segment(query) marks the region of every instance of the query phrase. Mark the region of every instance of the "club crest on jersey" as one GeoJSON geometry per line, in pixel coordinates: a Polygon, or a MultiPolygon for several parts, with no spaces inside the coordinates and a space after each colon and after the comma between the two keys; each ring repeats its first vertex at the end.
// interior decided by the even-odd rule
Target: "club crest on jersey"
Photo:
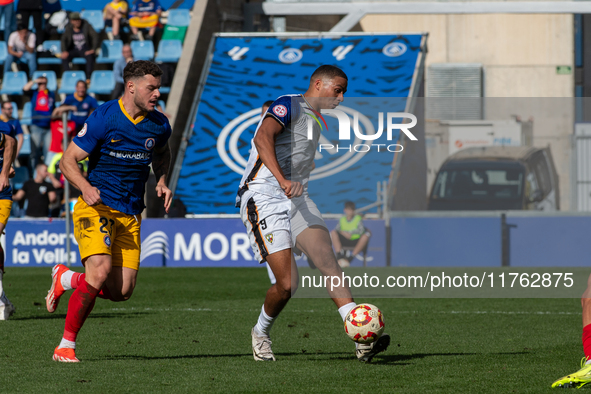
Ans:
{"type": "Polygon", "coordinates": [[[274,239],[273,234],[274,233],[270,233],[265,235],[266,240],[271,244],[273,244],[274,239]]]}
{"type": "Polygon", "coordinates": [[[107,247],[111,247],[111,240],[109,235],[108,234],[104,236],[104,242],[107,247]]]}
{"type": "Polygon", "coordinates": [[[273,111],[275,114],[276,115],[280,117],[283,117],[287,115],[287,109],[285,106],[281,105],[277,105],[273,107],[273,111]]]}
{"type": "Polygon", "coordinates": [[[82,129],[78,132],[77,136],[79,137],[83,137],[86,133],[87,129],[87,124],[85,123],[82,129]]]}
{"type": "Polygon", "coordinates": [[[145,145],[146,149],[150,150],[154,147],[155,143],[155,140],[152,138],[148,138],[145,143],[145,145]]]}

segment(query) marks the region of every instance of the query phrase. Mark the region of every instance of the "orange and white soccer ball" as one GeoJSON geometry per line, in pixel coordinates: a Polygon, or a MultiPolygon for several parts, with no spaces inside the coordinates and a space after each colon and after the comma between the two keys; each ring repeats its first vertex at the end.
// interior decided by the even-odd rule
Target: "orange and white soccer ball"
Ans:
{"type": "Polygon", "coordinates": [[[374,342],[382,335],[384,328],[383,316],[380,310],[375,305],[369,304],[359,304],[349,312],[345,319],[344,326],[346,332],[350,339],[358,343],[367,344],[374,342]]]}

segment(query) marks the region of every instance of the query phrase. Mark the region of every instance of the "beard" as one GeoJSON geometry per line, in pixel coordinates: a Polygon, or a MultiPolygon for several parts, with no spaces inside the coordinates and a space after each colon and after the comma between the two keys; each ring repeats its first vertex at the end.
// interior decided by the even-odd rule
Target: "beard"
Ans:
{"type": "Polygon", "coordinates": [[[145,112],[151,112],[155,110],[156,106],[152,107],[154,108],[149,108],[147,104],[141,102],[134,97],[134,105],[142,111],[145,112]]]}

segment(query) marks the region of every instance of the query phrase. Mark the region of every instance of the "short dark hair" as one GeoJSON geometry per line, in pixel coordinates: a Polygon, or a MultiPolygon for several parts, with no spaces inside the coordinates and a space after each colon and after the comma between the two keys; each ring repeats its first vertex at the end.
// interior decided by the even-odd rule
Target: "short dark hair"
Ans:
{"type": "Polygon", "coordinates": [[[267,100],[269,101],[265,101],[263,104],[263,107],[270,107],[273,103],[275,101],[271,100],[267,100]]]}
{"type": "Polygon", "coordinates": [[[143,77],[146,75],[151,75],[157,78],[163,75],[163,73],[159,66],[155,63],[150,61],[140,60],[130,62],[125,66],[123,74],[123,78],[125,83],[132,79],[143,77]]]}
{"type": "Polygon", "coordinates": [[[12,107],[12,103],[9,101],[1,101],[0,104],[0,108],[2,108],[3,109],[5,105],[5,104],[9,104],[11,109],[12,107]]]}
{"type": "Polygon", "coordinates": [[[346,201],[344,204],[345,209],[350,209],[355,210],[356,208],[355,203],[351,201],[346,201]]]}
{"type": "Polygon", "coordinates": [[[335,66],[329,65],[322,65],[315,70],[311,77],[311,81],[322,77],[326,77],[331,79],[336,77],[340,77],[348,80],[347,75],[339,68],[335,66]]]}
{"type": "Polygon", "coordinates": [[[76,82],[76,86],[80,83],[84,84],[85,87],[88,88],[88,85],[85,80],[79,80],[76,82]]]}

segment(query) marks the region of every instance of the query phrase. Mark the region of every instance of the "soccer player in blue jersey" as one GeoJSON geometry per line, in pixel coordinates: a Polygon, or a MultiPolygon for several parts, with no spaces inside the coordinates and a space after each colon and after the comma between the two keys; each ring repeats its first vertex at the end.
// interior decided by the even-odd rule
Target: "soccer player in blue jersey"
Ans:
{"type": "MultiPolygon", "coordinates": [[[[16,131],[14,127],[8,123],[4,122],[0,122],[0,235],[4,230],[11,212],[12,202],[12,189],[9,182],[9,177],[11,177],[11,168],[16,156],[16,131]]],[[[2,282],[4,271],[4,251],[0,244],[0,320],[7,320],[14,312],[15,308],[5,295],[2,282]]]]}
{"type": "Polygon", "coordinates": [[[54,312],[61,296],[66,290],[75,289],[69,301],[63,338],[54,353],[53,360],[63,362],[78,362],[75,353],[76,337],[85,320],[93,308],[97,297],[118,301],[124,301],[130,298],[135,286],[140,260],[140,234],[141,214],[144,208],[144,191],[151,164],[157,180],[156,194],[163,199],[167,213],[171,203],[172,194],[165,183],[170,164],[170,152],[168,144],[171,128],[167,118],[155,109],[159,96],[161,70],[155,63],[147,61],[136,61],[128,64],[124,70],[125,92],[121,99],[107,102],[93,112],[66,151],[60,163],[61,172],[82,194],[74,208],[74,234],[78,243],[85,274],[76,273],[61,265],[56,265],[52,271],[52,285],[46,300],[48,312],[54,312]],[[89,157],[88,178],[84,178],[76,163],[89,157]]]}

